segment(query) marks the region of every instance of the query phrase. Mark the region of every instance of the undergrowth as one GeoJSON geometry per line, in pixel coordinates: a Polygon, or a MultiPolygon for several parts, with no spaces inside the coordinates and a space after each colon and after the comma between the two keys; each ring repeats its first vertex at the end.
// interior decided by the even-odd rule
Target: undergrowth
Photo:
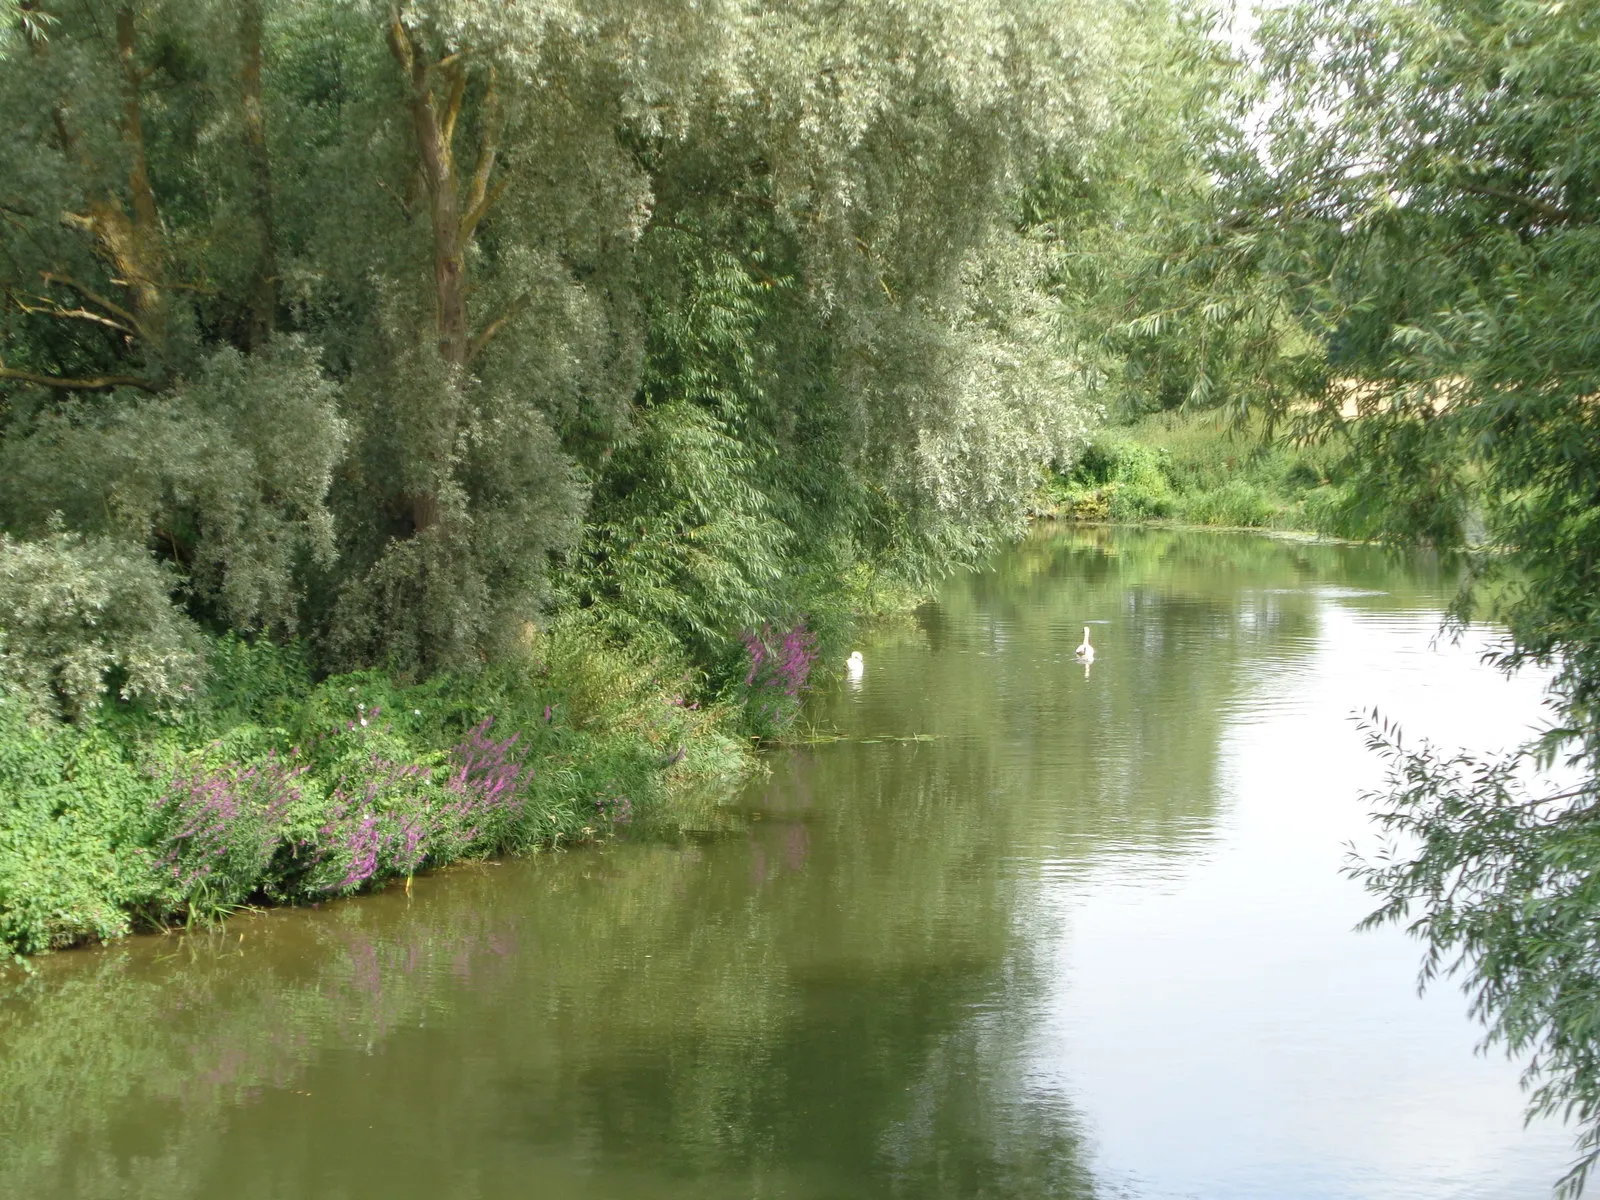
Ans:
{"type": "Polygon", "coordinates": [[[1152,415],[1134,424],[1102,430],[1067,473],[1050,475],[1043,484],[1038,508],[1043,514],[1071,519],[1128,522],[1167,520],[1202,525],[1303,530],[1348,537],[1367,537],[1341,447],[1325,443],[1305,444],[1286,438],[1265,438],[1258,423],[1236,428],[1218,414],[1170,412],[1152,415]]]}
{"type": "Polygon", "coordinates": [[[579,624],[530,635],[518,656],[470,676],[440,676],[416,685],[377,671],[314,679],[297,647],[225,638],[207,645],[208,685],[190,705],[166,714],[112,697],[74,723],[41,718],[16,688],[0,694],[0,950],[16,956],[172,923],[215,922],[244,904],[313,902],[359,891],[459,859],[603,839],[675,788],[739,773],[750,765],[742,714],[729,699],[687,700],[682,664],[643,660],[609,644],[579,624]]]}

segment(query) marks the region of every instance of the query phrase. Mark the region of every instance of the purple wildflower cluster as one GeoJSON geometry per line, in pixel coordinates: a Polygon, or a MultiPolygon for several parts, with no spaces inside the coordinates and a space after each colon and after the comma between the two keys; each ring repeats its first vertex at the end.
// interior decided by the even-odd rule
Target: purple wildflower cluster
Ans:
{"type": "Polygon", "coordinates": [[[532,773],[518,758],[520,734],[498,740],[490,736],[494,718],[488,718],[469,732],[467,739],[450,750],[451,770],[444,785],[445,799],[439,810],[436,837],[452,842],[450,857],[476,850],[490,851],[506,841],[525,808],[532,773]]]}
{"type": "Polygon", "coordinates": [[[491,736],[492,717],[473,729],[465,740],[449,751],[447,768],[395,763],[374,755],[356,780],[343,779],[330,798],[328,819],[316,833],[311,884],[314,891],[349,892],[381,876],[410,875],[427,861],[447,862],[466,854],[487,852],[506,844],[525,808],[531,773],[517,757],[520,735],[498,740],[491,736]]]}
{"type": "Polygon", "coordinates": [[[290,806],[301,797],[298,781],[308,767],[270,752],[263,762],[246,767],[234,761],[213,769],[196,765],[178,771],[154,806],[152,861],[164,883],[193,908],[221,910],[241,903],[253,891],[277,848],[290,806]]]}
{"type": "Polygon", "coordinates": [[[811,668],[817,657],[815,636],[810,632],[802,618],[773,644],[773,630],[770,624],[764,624],[759,634],[748,631],[741,636],[751,660],[745,680],[746,687],[763,687],[780,689],[789,698],[797,698],[807,682],[811,668]]]}
{"type": "Polygon", "coordinates": [[[315,865],[310,875],[315,891],[352,891],[378,875],[413,873],[426,857],[429,828],[427,796],[432,772],[427,766],[395,763],[374,755],[359,780],[343,779],[330,797],[327,819],[317,831],[314,845],[315,865]]]}
{"type": "Polygon", "coordinates": [[[816,639],[802,618],[779,637],[770,624],[764,624],[759,632],[747,631],[741,636],[751,662],[744,680],[748,711],[761,733],[775,732],[790,724],[798,713],[799,699],[817,657],[816,639]]]}

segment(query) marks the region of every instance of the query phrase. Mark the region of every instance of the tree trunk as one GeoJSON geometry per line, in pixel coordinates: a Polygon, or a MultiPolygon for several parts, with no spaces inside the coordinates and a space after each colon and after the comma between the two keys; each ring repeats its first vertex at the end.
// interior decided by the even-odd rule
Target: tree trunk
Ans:
{"type": "MultiPolygon", "coordinates": [[[[461,111],[467,80],[467,61],[464,50],[434,63],[397,14],[387,30],[391,51],[407,77],[409,112],[428,200],[433,239],[434,295],[438,354],[453,371],[448,410],[438,424],[440,443],[435,449],[440,471],[452,452],[465,373],[474,350],[468,311],[466,252],[476,226],[499,194],[488,186],[494,170],[499,133],[499,103],[492,68],[484,99],[478,160],[463,202],[453,146],[456,122],[461,111]]],[[[410,497],[413,526],[420,533],[438,524],[442,516],[437,494],[430,492],[410,497]]]]}
{"type": "Polygon", "coordinates": [[[101,240],[110,248],[133,294],[148,354],[159,362],[165,358],[167,335],[166,299],[161,284],[163,262],[162,229],[148,170],[142,119],[142,73],[137,63],[134,16],[131,6],[119,7],[116,19],[117,51],[123,74],[123,105],[122,134],[130,153],[128,183],[132,212],[131,222],[119,200],[109,195],[96,213],[102,225],[101,240]]]}
{"type": "Polygon", "coordinates": [[[266,138],[262,90],[263,0],[238,0],[241,67],[239,76],[243,145],[248,176],[248,192],[255,244],[250,286],[246,342],[248,350],[258,349],[269,340],[275,325],[278,290],[271,166],[266,138]]]}
{"type": "MultiPolygon", "coordinates": [[[[89,379],[53,378],[6,370],[6,376],[69,389],[102,390],[116,386],[139,386],[154,390],[164,372],[168,337],[167,300],[161,274],[165,259],[164,236],[149,174],[142,118],[142,72],[136,61],[136,31],[132,7],[124,6],[116,11],[115,29],[122,107],[119,129],[129,151],[128,188],[133,215],[113,189],[87,194],[84,213],[62,213],[62,223],[94,237],[97,251],[111,269],[113,280],[130,294],[127,306],[119,305],[68,276],[54,271],[45,273],[45,284],[70,287],[83,302],[74,309],[57,306],[59,316],[96,320],[137,339],[152,370],[147,380],[113,374],[89,379]]],[[[68,105],[57,101],[51,110],[61,154],[77,161],[86,183],[102,175],[79,131],[72,126],[68,105]]],[[[25,25],[23,38],[33,56],[48,55],[49,43],[25,25]]],[[[19,7],[26,12],[40,12],[36,0],[28,0],[19,7]]]]}

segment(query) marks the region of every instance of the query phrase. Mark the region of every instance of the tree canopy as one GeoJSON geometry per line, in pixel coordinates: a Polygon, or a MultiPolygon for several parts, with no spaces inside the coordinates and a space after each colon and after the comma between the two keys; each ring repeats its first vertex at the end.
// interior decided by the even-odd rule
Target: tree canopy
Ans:
{"type": "Polygon", "coordinates": [[[1326,349],[1315,419],[1348,440],[1354,502],[1371,534],[1470,550],[1470,573],[1455,610],[1457,620],[1486,616],[1506,624],[1505,669],[1536,663],[1553,671],[1550,729],[1507,758],[1483,760],[1409,745],[1380,724],[1373,743],[1393,756],[1392,788],[1378,799],[1396,844],[1357,872],[1385,901],[1374,920],[1408,920],[1429,945],[1425,975],[1457,974],[1495,1038],[1529,1056],[1534,1110],[1566,1114],[1581,1123],[1583,1155],[1563,1186],[1575,1194],[1600,1151],[1600,1062],[1597,1058],[1596,805],[1600,798],[1600,593],[1595,592],[1600,504],[1600,347],[1594,297],[1600,118],[1591,100],[1600,77],[1600,12],[1590,5],[1508,0],[1312,0],[1267,11],[1260,40],[1267,104],[1258,162],[1233,173],[1232,197],[1262,255],[1254,293],[1290,305],[1326,349]],[[1562,763],[1568,783],[1534,784],[1529,767],[1562,763]]]}
{"type": "Polygon", "coordinates": [[[1083,364],[1060,352],[1050,288],[1053,248],[1023,215],[1023,193],[1045,160],[1077,156],[1109,127],[1103,94],[1118,65],[1118,23],[1097,6],[1015,1],[752,5],[595,0],[509,7],[472,0],[197,3],[26,0],[9,6],[0,78],[6,122],[0,133],[0,477],[0,527],[40,548],[69,533],[141,549],[171,572],[183,615],[205,627],[307,637],[328,668],[375,664],[422,672],[470,667],[556,607],[705,653],[763,618],[801,610],[857,567],[925,579],[1015,529],[1040,466],[1067,455],[1094,412],[1083,364]]]}

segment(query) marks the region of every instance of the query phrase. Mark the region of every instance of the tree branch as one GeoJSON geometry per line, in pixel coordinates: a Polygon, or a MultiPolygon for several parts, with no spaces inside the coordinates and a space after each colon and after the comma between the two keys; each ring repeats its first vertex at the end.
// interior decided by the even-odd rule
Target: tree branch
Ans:
{"type": "Polygon", "coordinates": [[[392,10],[391,20],[385,34],[392,53],[404,72],[409,76],[413,73],[415,53],[409,32],[405,27],[401,19],[398,7],[392,10]]]}
{"type": "Polygon", "coordinates": [[[1576,214],[1534,197],[1519,193],[1483,185],[1457,183],[1456,187],[1467,193],[1497,199],[1527,207],[1549,220],[1561,223],[1576,223],[1578,219],[1576,214]]]}
{"type": "Polygon", "coordinates": [[[83,308],[69,309],[62,306],[46,295],[35,297],[44,304],[30,304],[27,299],[13,292],[12,299],[22,312],[29,315],[40,314],[65,319],[81,319],[101,324],[129,336],[137,336],[137,331],[131,327],[104,315],[83,308]]]}
{"type": "Polygon", "coordinates": [[[46,284],[58,284],[71,288],[92,303],[97,305],[116,316],[129,325],[137,326],[138,322],[134,314],[125,308],[110,301],[70,277],[53,272],[40,272],[42,281],[46,284]]]}
{"type": "Polygon", "coordinates": [[[463,102],[467,79],[467,72],[464,64],[457,55],[453,55],[435,66],[442,67],[445,62],[451,62],[449,91],[447,96],[444,115],[441,124],[441,138],[448,145],[452,144],[456,125],[463,102]]]}
{"type": "Polygon", "coordinates": [[[534,298],[531,290],[522,294],[515,300],[497,317],[488,324],[472,341],[468,349],[467,360],[469,364],[478,357],[487,346],[507,325],[528,308],[534,298]]]}
{"type": "Polygon", "coordinates": [[[85,378],[65,378],[0,366],[0,380],[15,380],[63,390],[106,391],[125,386],[138,388],[150,392],[159,392],[160,386],[147,379],[131,376],[101,376],[85,378]]]}
{"type": "Polygon", "coordinates": [[[462,221],[461,235],[463,242],[471,236],[477,225],[503,194],[510,182],[509,178],[503,178],[464,215],[462,221]]]}
{"type": "Polygon", "coordinates": [[[460,235],[463,241],[471,236],[476,226],[505,190],[506,181],[502,180],[495,188],[490,189],[489,182],[495,166],[503,119],[503,114],[495,69],[490,65],[488,82],[483,101],[484,111],[478,159],[465,201],[465,213],[461,222],[460,235]]]}

